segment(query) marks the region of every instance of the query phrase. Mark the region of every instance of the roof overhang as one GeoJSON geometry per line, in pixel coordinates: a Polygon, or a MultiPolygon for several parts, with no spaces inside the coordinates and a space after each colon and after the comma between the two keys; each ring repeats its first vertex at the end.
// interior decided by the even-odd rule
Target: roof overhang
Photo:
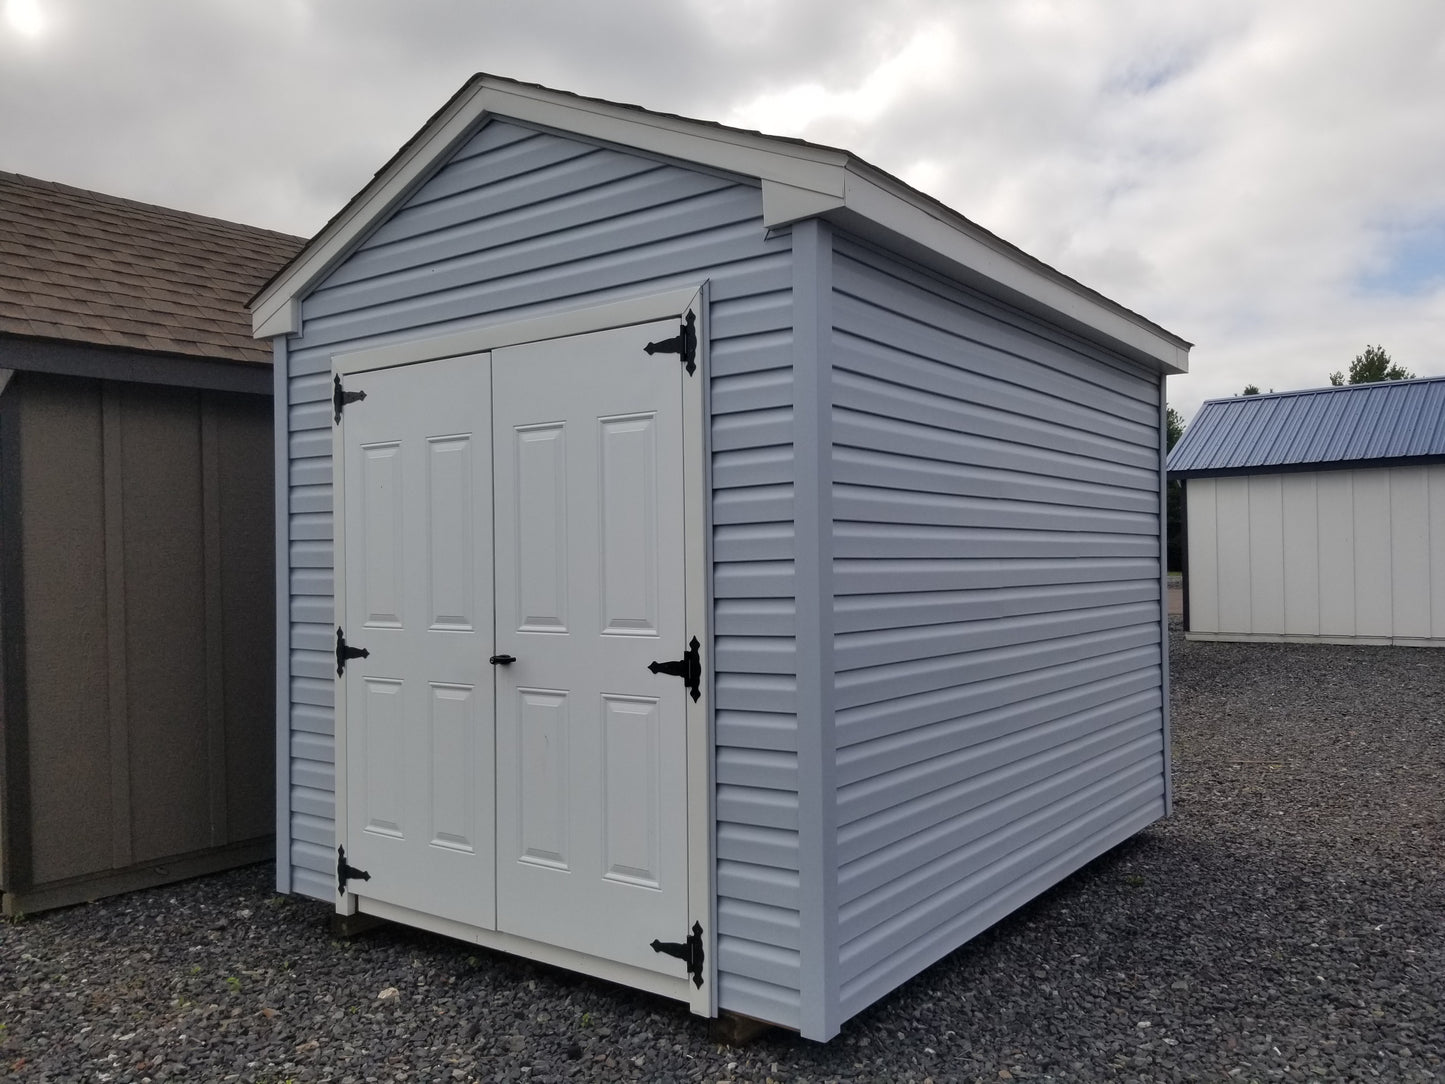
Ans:
{"type": "Polygon", "coordinates": [[[96,379],[267,395],[274,394],[272,366],[264,363],[147,352],[127,347],[104,346],[78,341],[37,339],[0,333],[0,364],[7,370],[96,379]]]}
{"type": "Polygon", "coordinates": [[[765,227],[774,228],[821,216],[842,228],[1164,373],[1184,373],[1191,344],[1030,256],[933,199],[842,150],[603,101],[483,74],[472,78],[305,247],[302,252],[252,299],[253,333],[257,338],[300,333],[300,301],[489,117],[504,118],[752,179],[761,184],[765,227]]]}

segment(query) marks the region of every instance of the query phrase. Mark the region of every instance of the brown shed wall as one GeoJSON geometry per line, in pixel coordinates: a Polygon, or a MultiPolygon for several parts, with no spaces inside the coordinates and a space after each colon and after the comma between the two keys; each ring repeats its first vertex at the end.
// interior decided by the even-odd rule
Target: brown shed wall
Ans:
{"type": "Polygon", "coordinates": [[[6,697],[6,851],[1,862],[5,910],[34,910],[270,856],[274,782],[270,661],[273,655],[271,403],[261,396],[21,373],[6,391],[4,418],[10,422],[0,453],[19,459],[6,465],[4,500],[17,502],[19,559],[6,562],[10,603],[4,611],[8,666],[21,662],[23,697],[6,697]]]}

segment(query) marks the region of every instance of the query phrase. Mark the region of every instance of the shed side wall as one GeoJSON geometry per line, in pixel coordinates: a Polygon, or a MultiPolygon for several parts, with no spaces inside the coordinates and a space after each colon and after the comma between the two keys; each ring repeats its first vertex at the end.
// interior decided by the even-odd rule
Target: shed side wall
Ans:
{"type": "Polygon", "coordinates": [[[1189,523],[1190,634],[1224,638],[1307,639],[1413,644],[1445,644],[1445,494],[1445,464],[1188,479],[1189,523]]]}
{"type": "Polygon", "coordinates": [[[329,901],[335,900],[333,576],[331,360],[333,354],[563,311],[710,281],[710,377],[714,623],[713,668],[716,723],[716,849],[718,994],[721,1007],[796,1027],[799,1001],[799,917],[792,415],[792,269],[788,235],[767,237],[761,223],[761,193],[756,187],[500,121],[485,125],[302,304],[302,332],[288,347],[289,585],[290,610],[289,793],[280,796],[289,827],[289,874],[292,890],[329,901]]]}
{"type": "Polygon", "coordinates": [[[1164,814],[1166,765],[1162,698],[1160,377],[932,279],[873,250],[838,239],[835,259],[832,411],[839,982],[844,1019],[1088,861],[1164,814]]]}
{"type": "Polygon", "coordinates": [[[270,444],[269,401],[256,396],[22,372],[8,391],[21,405],[20,501],[25,620],[26,859],[7,886],[10,908],[37,910],[256,860],[270,849],[271,711],[256,682],[269,672],[272,564],[266,547],[273,476],[263,452],[270,444]]]}

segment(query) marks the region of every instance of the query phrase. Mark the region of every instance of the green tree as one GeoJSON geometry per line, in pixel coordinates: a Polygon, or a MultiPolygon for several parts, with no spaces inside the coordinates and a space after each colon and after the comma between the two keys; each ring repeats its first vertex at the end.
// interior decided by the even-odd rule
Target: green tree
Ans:
{"type": "Polygon", "coordinates": [[[1246,385],[1241,394],[1245,396],[1252,396],[1261,394],[1260,389],[1257,385],[1251,383],[1246,385]]]}
{"type": "Polygon", "coordinates": [[[1328,375],[1332,386],[1355,385],[1395,380],[1415,379],[1415,374],[1392,362],[1390,356],[1381,346],[1368,345],[1363,353],[1356,356],[1350,367],[1347,381],[1344,372],[1337,371],[1328,375]]]}
{"type": "MultiPolygon", "coordinates": [[[[1182,567],[1182,530],[1183,526],[1182,507],[1182,482],[1172,481],[1167,484],[1166,506],[1167,536],[1167,564],[1170,571],[1179,571],[1182,567]]],[[[1171,451],[1183,434],[1184,422],[1181,414],[1171,406],[1166,409],[1166,433],[1167,449],[1171,451]]]]}

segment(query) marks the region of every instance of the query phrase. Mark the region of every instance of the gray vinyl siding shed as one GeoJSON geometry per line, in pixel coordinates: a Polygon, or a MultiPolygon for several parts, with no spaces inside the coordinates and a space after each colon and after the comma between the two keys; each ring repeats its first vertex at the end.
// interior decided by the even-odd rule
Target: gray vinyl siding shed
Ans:
{"type": "Polygon", "coordinates": [[[702,654],[710,691],[712,922],[704,922],[714,1010],[753,1017],[827,1040],[861,1009],[1169,810],[1166,620],[1162,603],[1164,374],[1184,371],[1189,346],[844,153],[478,75],[252,303],[257,334],[275,342],[278,494],[278,889],[337,901],[332,473],[334,356],[703,284],[710,624],[702,654]],[[856,207],[815,177],[828,169],[888,201],[856,207]],[[978,256],[961,263],[951,236],[978,256]]]}

